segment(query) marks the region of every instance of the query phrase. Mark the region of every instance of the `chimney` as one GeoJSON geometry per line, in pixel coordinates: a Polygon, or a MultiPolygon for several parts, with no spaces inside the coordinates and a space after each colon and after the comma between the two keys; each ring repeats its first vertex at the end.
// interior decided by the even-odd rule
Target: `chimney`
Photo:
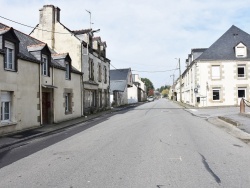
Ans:
{"type": "Polygon", "coordinates": [[[60,8],[59,7],[55,7],[55,20],[56,22],[60,22],[60,8]]]}

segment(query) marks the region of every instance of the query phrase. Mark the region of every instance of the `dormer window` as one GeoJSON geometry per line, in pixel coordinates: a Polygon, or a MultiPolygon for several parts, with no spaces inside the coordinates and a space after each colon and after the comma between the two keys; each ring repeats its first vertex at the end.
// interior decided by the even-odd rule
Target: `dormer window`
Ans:
{"type": "Polygon", "coordinates": [[[48,59],[46,55],[42,55],[42,73],[44,76],[48,76],[48,59]]]}
{"type": "Polygon", "coordinates": [[[8,70],[15,70],[15,47],[14,43],[8,42],[10,41],[5,41],[5,52],[6,50],[5,59],[4,68],[8,70]]]}
{"type": "Polygon", "coordinates": [[[237,58],[243,58],[247,57],[247,48],[243,43],[239,43],[235,48],[235,54],[237,58]]]}
{"type": "Polygon", "coordinates": [[[70,66],[68,62],[65,62],[65,69],[66,67],[65,78],[68,80],[70,80],[70,66]]]}

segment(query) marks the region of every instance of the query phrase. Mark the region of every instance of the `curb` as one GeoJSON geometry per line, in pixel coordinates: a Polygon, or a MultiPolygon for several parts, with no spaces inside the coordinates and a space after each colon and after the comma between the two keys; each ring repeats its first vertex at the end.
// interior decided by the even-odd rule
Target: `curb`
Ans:
{"type": "MultiPolygon", "coordinates": [[[[81,120],[75,122],[64,126],[63,127],[55,128],[54,130],[48,131],[44,131],[44,132],[29,136],[22,139],[21,139],[14,141],[1,145],[0,144],[0,149],[3,149],[12,145],[20,143],[34,138],[39,137],[43,135],[47,135],[66,128],[72,127],[78,124],[89,121],[90,120],[94,119],[101,116],[102,115],[104,114],[101,114],[96,116],[91,117],[81,120]]],[[[105,113],[105,114],[112,113],[112,110],[110,110],[105,113]]],[[[40,129],[38,128],[34,128],[33,130],[40,129]]]]}
{"type": "Polygon", "coordinates": [[[218,116],[218,118],[224,121],[233,125],[237,127],[238,125],[239,127],[240,123],[236,121],[226,117],[220,116],[218,116]]]}
{"type": "MultiPolygon", "coordinates": [[[[17,140],[1,145],[0,144],[0,149],[3,149],[12,146],[12,145],[20,143],[34,138],[39,137],[43,135],[47,135],[55,132],[60,130],[75,126],[76,125],[84,122],[88,122],[88,121],[99,117],[103,115],[104,114],[112,114],[112,113],[121,111],[137,106],[142,105],[138,103],[135,104],[124,106],[119,109],[114,109],[114,108],[103,112],[98,114],[99,115],[87,116],[89,117],[85,119],[85,118],[80,120],[61,127],[59,127],[49,131],[45,131],[37,134],[26,137],[22,139],[17,140]]],[[[32,129],[35,130],[40,128],[42,127],[40,127],[32,129]]],[[[71,121],[70,119],[69,121],[71,121]]]]}

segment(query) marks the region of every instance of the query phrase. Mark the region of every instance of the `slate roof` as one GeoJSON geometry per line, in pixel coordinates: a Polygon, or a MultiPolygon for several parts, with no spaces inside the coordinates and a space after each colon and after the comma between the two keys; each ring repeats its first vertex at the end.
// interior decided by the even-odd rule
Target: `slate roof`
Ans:
{"type": "Polygon", "coordinates": [[[126,80],[127,82],[128,74],[131,70],[130,68],[129,68],[127,69],[118,69],[110,70],[110,80],[126,80]]]}
{"type": "Polygon", "coordinates": [[[250,35],[237,27],[233,25],[216,41],[206,50],[196,59],[199,60],[246,60],[250,59],[250,35]],[[245,58],[236,58],[235,53],[235,46],[241,42],[246,45],[247,49],[247,57],[245,58]]]}
{"type": "Polygon", "coordinates": [[[115,91],[119,91],[124,92],[124,91],[127,86],[127,81],[125,80],[111,80],[110,83],[110,90],[112,94],[114,90],[115,91]]]}
{"type": "MultiPolygon", "coordinates": [[[[14,32],[19,40],[20,41],[19,46],[19,52],[18,56],[21,58],[26,59],[33,62],[40,63],[40,60],[38,60],[28,51],[34,51],[43,49],[45,47],[46,43],[43,42],[30,36],[19,31],[14,29],[14,32]]],[[[52,66],[65,70],[65,65],[60,64],[60,63],[55,60],[51,59],[52,66]]],[[[11,28],[1,23],[0,22],[0,34],[2,34],[6,33],[4,32],[1,33],[1,31],[7,31],[11,28]]],[[[82,73],[72,66],[72,72],[80,74],[82,74],[82,73]]],[[[51,53],[57,53],[51,49],[50,48],[51,53]]]]}

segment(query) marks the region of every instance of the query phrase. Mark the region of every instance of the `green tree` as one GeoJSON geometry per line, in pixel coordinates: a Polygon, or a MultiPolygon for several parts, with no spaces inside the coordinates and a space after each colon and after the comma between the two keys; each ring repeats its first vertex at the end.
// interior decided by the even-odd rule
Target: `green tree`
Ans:
{"type": "Polygon", "coordinates": [[[169,93],[169,89],[164,89],[164,91],[163,89],[161,93],[163,97],[167,97],[169,93]]]}
{"type": "Polygon", "coordinates": [[[148,94],[150,90],[154,90],[154,87],[152,82],[147,78],[141,78],[142,82],[144,82],[147,88],[147,94],[148,94]]]}
{"type": "Polygon", "coordinates": [[[171,86],[167,85],[163,86],[162,86],[156,90],[159,91],[161,93],[163,90],[168,89],[169,90],[171,86]]]}

